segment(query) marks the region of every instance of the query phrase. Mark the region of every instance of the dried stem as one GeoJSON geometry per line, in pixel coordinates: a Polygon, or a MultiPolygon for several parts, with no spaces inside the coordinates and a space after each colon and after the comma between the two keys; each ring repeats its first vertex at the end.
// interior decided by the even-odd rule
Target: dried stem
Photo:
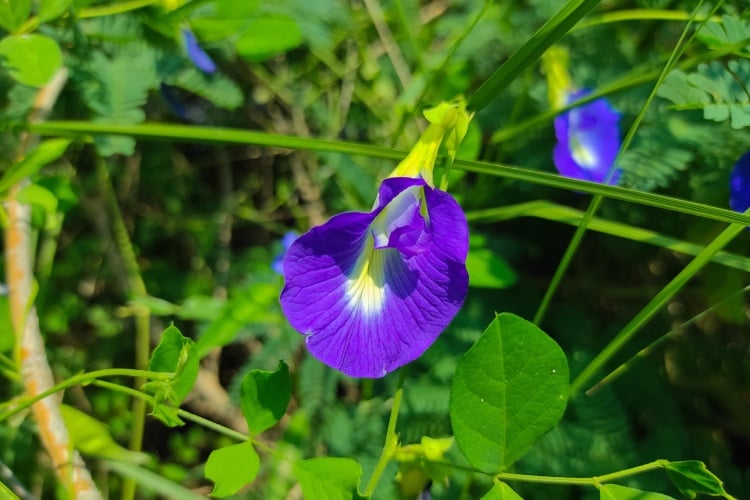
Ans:
{"type": "MultiPolygon", "coordinates": [[[[31,225],[31,207],[18,201],[17,196],[28,180],[24,180],[12,188],[5,203],[8,221],[5,231],[6,257],[6,274],[8,282],[11,318],[16,338],[17,356],[26,393],[33,397],[47,390],[55,384],[47,357],[36,310],[34,306],[31,225]]],[[[74,499],[97,499],[101,497],[79,453],[74,450],[61,414],[57,397],[49,396],[32,405],[32,411],[37,422],[40,438],[52,460],[54,468],[65,488],[74,499]]],[[[66,70],[61,70],[48,85],[40,90],[35,103],[35,109],[31,116],[31,121],[39,122],[44,119],[56,100],[67,78],[66,70]]],[[[32,135],[22,137],[19,159],[36,140],[32,135]]]]}

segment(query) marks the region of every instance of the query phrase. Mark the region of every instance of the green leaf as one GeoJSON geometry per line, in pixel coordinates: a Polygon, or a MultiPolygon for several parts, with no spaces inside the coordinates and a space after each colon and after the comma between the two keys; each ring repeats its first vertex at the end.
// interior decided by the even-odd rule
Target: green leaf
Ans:
{"type": "Polygon", "coordinates": [[[362,473],[362,469],[359,463],[349,458],[324,457],[305,460],[294,464],[294,473],[300,484],[304,498],[320,500],[348,500],[360,498],[358,491],[358,486],[362,473]]]}
{"type": "Polygon", "coordinates": [[[62,66],[62,54],[56,41],[46,36],[37,34],[29,35],[11,35],[0,40],[0,57],[13,78],[20,83],[34,87],[43,87],[62,66]]]}
{"type": "Polygon", "coordinates": [[[665,466],[666,472],[672,482],[682,494],[691,499],[695,499],[698,494],[704,494],[712,496],[720,496],[729,499],[733,498],[726,491],[721,480],[707,469],[704,463],[700,461],[692,460],[688,461],[669,462],[665,466]]]}
{"type": "Polygon", "coordinates": [[[196,493],[190,489],[169,480],[160,474],[151,471],[145,468],[132,463],[109,460],[105,460],[107,467],[116,473],[123,477],[133,479],[138,485],[140,490],[157,493],[163,498],[168,498],[184,500],[205,500],[205,496],[196,493]]]}
{"type": "Polygon", "coordinates": [[[291,382],[288,367],[284,362],[280,361],[276,371],[253,370],[247,373],[242,381],[240,402],[243,413],[248,423],[248,428],[253,435],[262,432],[276,424],[285,413],[291,397],[291,382]]]}
{"type": "Polygon", "coordinates": [[[29,184],[22,187],[17,196],[18,201],[27,204],[36,205],[42,207],[47,214],[54,214],[57,210],[58,200],[52,192],[42,186],[35,184],[29,184]]]}
{"type": "Polygon", "coordinates": [[[199,371],[199,360],[196,347],[192,340],[183,336],[175,326],[170,326],[163,332],[161,341],[153,353],[149,365],[150,371],[171,373],[172,377],[167,380],[154,380],[143,385],[143,390],[154,396],[154,409],[152,414],[170,426],[183,425],[177,414],[177,408],[193,387],[199,371]]]}
{"type": "Polygon", "coordinates": [[[674,498],[660,493],[643,491],[638,489],[612,484],[604,484],[600,489],[600,500],[674,500],[674,498]]]}
{"type": "Polygon", "coordinates": [[[205,466],[205,476],[216,484],[210,495],[217,497],[225,497],[235,494],[244,486],[253,482],[260,468],[260,459],[251,442],[244,442],[214,450],[209,456],[205,466]]]}
{"type": "Polygon", "coordinates": [[[14,492],[1,481],[0,482],[0,498],[2,498],[6,500],[18,500],[19,498],[14,492]]]}
{"type": "Polygon", "coordinates": [[[296,22],[289,17],[278,15],[266,16],[259,18],[253,19],[245,32],[236,42],[236,49],[239,55],[251,61],[262,61],[270,57],[287,51],[299,45],[302,41],[302,34],[296,22]]]}
{"type": "Polygon", "coordinates": [[[71,4],[73,0],[41,0],[38,14],[40,22],[44,22],[56,19],[62,15],[67,10],[71,4]]]}
{"type": "Polygon", "coordinates": [[[675,103],[678,109],[702,109],[706,120],[721,121],[729,120],[732,128],[739,129],[750,125],[750,83],[750,60],[743,59],[724,62],[715,61],[710,64],[699,65],[696,72],[689,74],[676,70],[668,75],[657,94],[675,103]]]}
{"type": "Polygon", "coordinates": [[[49,139],[38,144],[32,151],[28,153],[24,159],[10,167],[3,175],[0,179],[0,193],[5,193],[13,186],[23,179],[31,176],[36,173],[44,166],[56,160],[62,156],[72,141],[69,139],[49,139]]]}
{"type": "Polygon", "coordinates": [[[146,463],[149,458],[147,454],[131,451],[121,446],[112,438],[106,425],[100,421],[73,407],[66,405],[61,405],[61,412],[70,436],[75,448],[86,454],[117,460],[139,463],[146,463]]]}
{"type": "Polygon", "coordinates": [[[515,284],[517,277],[515,273],[505,260],[498,256],[490,250],[482,248],[470,249],[467,259],[466,264],[469,275],[469,284],[471,287],[484,288],[507,288],[515,284]]]}
{"type": "Polygon", "coordinates": [[[496,482],[493,486],[482,498],[482,500],[523,500],[521,496],[516,493],[510,486],[503,482],[496,482]]]}
{"type": "Polygon", "coordinates": [[[10,313],[9,299],[6,288],[4,293],[0,295],[0,353],[8,352],[14,347],[15,339],[10,313]]]}
{"type": "Polygon", "coordinates": [[[564,354],[556,342],[533,324],[511,313],[501,313],[488,327],[476,343],[459,361],[451,386],[450,417],[456,440],[461,450],[472,464],[483,471],[494,472],[505,469],[523,455],[537,439],[552,428],[560,419],[566,406],[569,378],[568,365],[564,354]]]}
{"type": "Polygon", "coordinates": [[[721,17],[721,22],[709,21],[696,33],[697,38],[707,45],[709,48],[716,49],[726,45],[733,45],[750,39],[750,23],[731,15],[725,15],[721,17]]]}
{"type": "Polygon", "coordinates": [[[0,3],[0,27],[9,32],[14,32],[28,19],[31,9],[31,0],[2,0],[0,3]]]}

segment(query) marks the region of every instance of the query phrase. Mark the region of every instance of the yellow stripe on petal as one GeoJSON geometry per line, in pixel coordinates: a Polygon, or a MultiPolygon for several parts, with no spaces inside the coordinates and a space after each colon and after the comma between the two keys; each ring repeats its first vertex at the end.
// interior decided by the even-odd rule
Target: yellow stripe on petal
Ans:
{"type": "Polygon", "coordinates": [[[387,248],[375,249],[372,236],[368,236],[364,251],[357,261],[346,284],[346,295],[350,309],[359,309],[367,316],[379,313],[382,309],[385,299],[385,272],[387,259],[398,250],[387,248]]]}

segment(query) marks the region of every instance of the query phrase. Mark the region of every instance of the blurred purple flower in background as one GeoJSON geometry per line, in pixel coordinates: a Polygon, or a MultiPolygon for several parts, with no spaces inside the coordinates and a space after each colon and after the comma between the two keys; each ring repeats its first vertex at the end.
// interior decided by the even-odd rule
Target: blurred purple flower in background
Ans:
{"type": "Polygon", "coordinates": [[[189,28],[183,27],[182,29],[182,33],[188,56],[198,69],[206,73],[212,74],[216,72],[217,68],[215,63],[199,44],[197,39],[189,28]]]}
{"type": "Polygon", "coordinates": [[[279,274],[283,275],[283,261],[286,254],[288,250],[294,241],[299,237],[299,233],[295,231],[288,231],[280,240],[282,246],[282,250],[274,258],[271,264],[272,270],[279,274]]]}
{"type": "Polygon", "coordinates": [[[466,219],[458,203],[447,193],[431,187],[420,177],[393,177],[383,180],[373,211],[367,212],[347,212],[332,217],[327,223],[313,228],[293,242],[285,257],[283,267],[286,282],[280,298],[283,311],[293,327],[305,336],[308,349],[317,359],[349,376],[373,378],[381,377],[420,356],[447,326],[461,307],[468,289],[468,275],[465,265],[468,249],[468,229],[466,219]]]}
{"type": "Polygon", "coordinates": [[[750,207],[750,151],[741,157],[734,166],[730,174],[730,189],[729,204],[733,211],[744,212],[750,207]]]}
{"type": "MultiPolygon", "coordinates": [[[[617,184],[622,171],[616,167],[608,178],[607,176],[615,161],[620,145],[619,123],[620,115],[603,97],[593,101],[566,111],[557,116],[554,121],[555,132],[558,142],[554,148],[553,157],[556,168],[563,176],[600,183],[617,184]]],[[[589,94],[589,90],[578,90],[567,95],[566,104],[579,100],[589,94]]]]}

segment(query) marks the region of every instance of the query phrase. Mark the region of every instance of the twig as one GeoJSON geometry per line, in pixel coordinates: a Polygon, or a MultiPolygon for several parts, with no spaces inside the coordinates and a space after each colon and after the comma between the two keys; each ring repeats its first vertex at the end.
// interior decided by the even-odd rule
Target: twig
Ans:
{"type": "Polygon", "coordinates": [[[389,27],[385,20],[384,14],[377,0],[364,0],[364,3],[386,51],[401,84],[403,88],[408,88],[411,83],[412,77],[411,73],[398,45],[395,40],[389,27]]]}
{"type": "MultiPolygon", "coordinates": [[[[43,339],[40,332],[37,313],[34,306],[31,226],[31,207],[17,200],[18,193],[30,181],[24,180],[11,189],[5,204],[8,220],[5,232],[6,254],[6,273],[8,282],[11,317],[16,338],[17,356],[26,393],[33,397],[45,391],[54,385],[53,375],[47,358],[43,339]]],[[[64,486],[71,496],[78,499],[97,499],[101,497],[79,453],[74,450],[61,414],[58,399],[50,395],[32,405],[32,411],[37,422],[40,439],[51,457],[55,470],[64,486]]],[[[36,122],[42,121],[51,109],[67,79],[67,71],[63,68],[50,83],[39,91],[30,120],[36,122]]],[[[36,139],[29,134],[21,138],[20,158],[36,139]]]]}

